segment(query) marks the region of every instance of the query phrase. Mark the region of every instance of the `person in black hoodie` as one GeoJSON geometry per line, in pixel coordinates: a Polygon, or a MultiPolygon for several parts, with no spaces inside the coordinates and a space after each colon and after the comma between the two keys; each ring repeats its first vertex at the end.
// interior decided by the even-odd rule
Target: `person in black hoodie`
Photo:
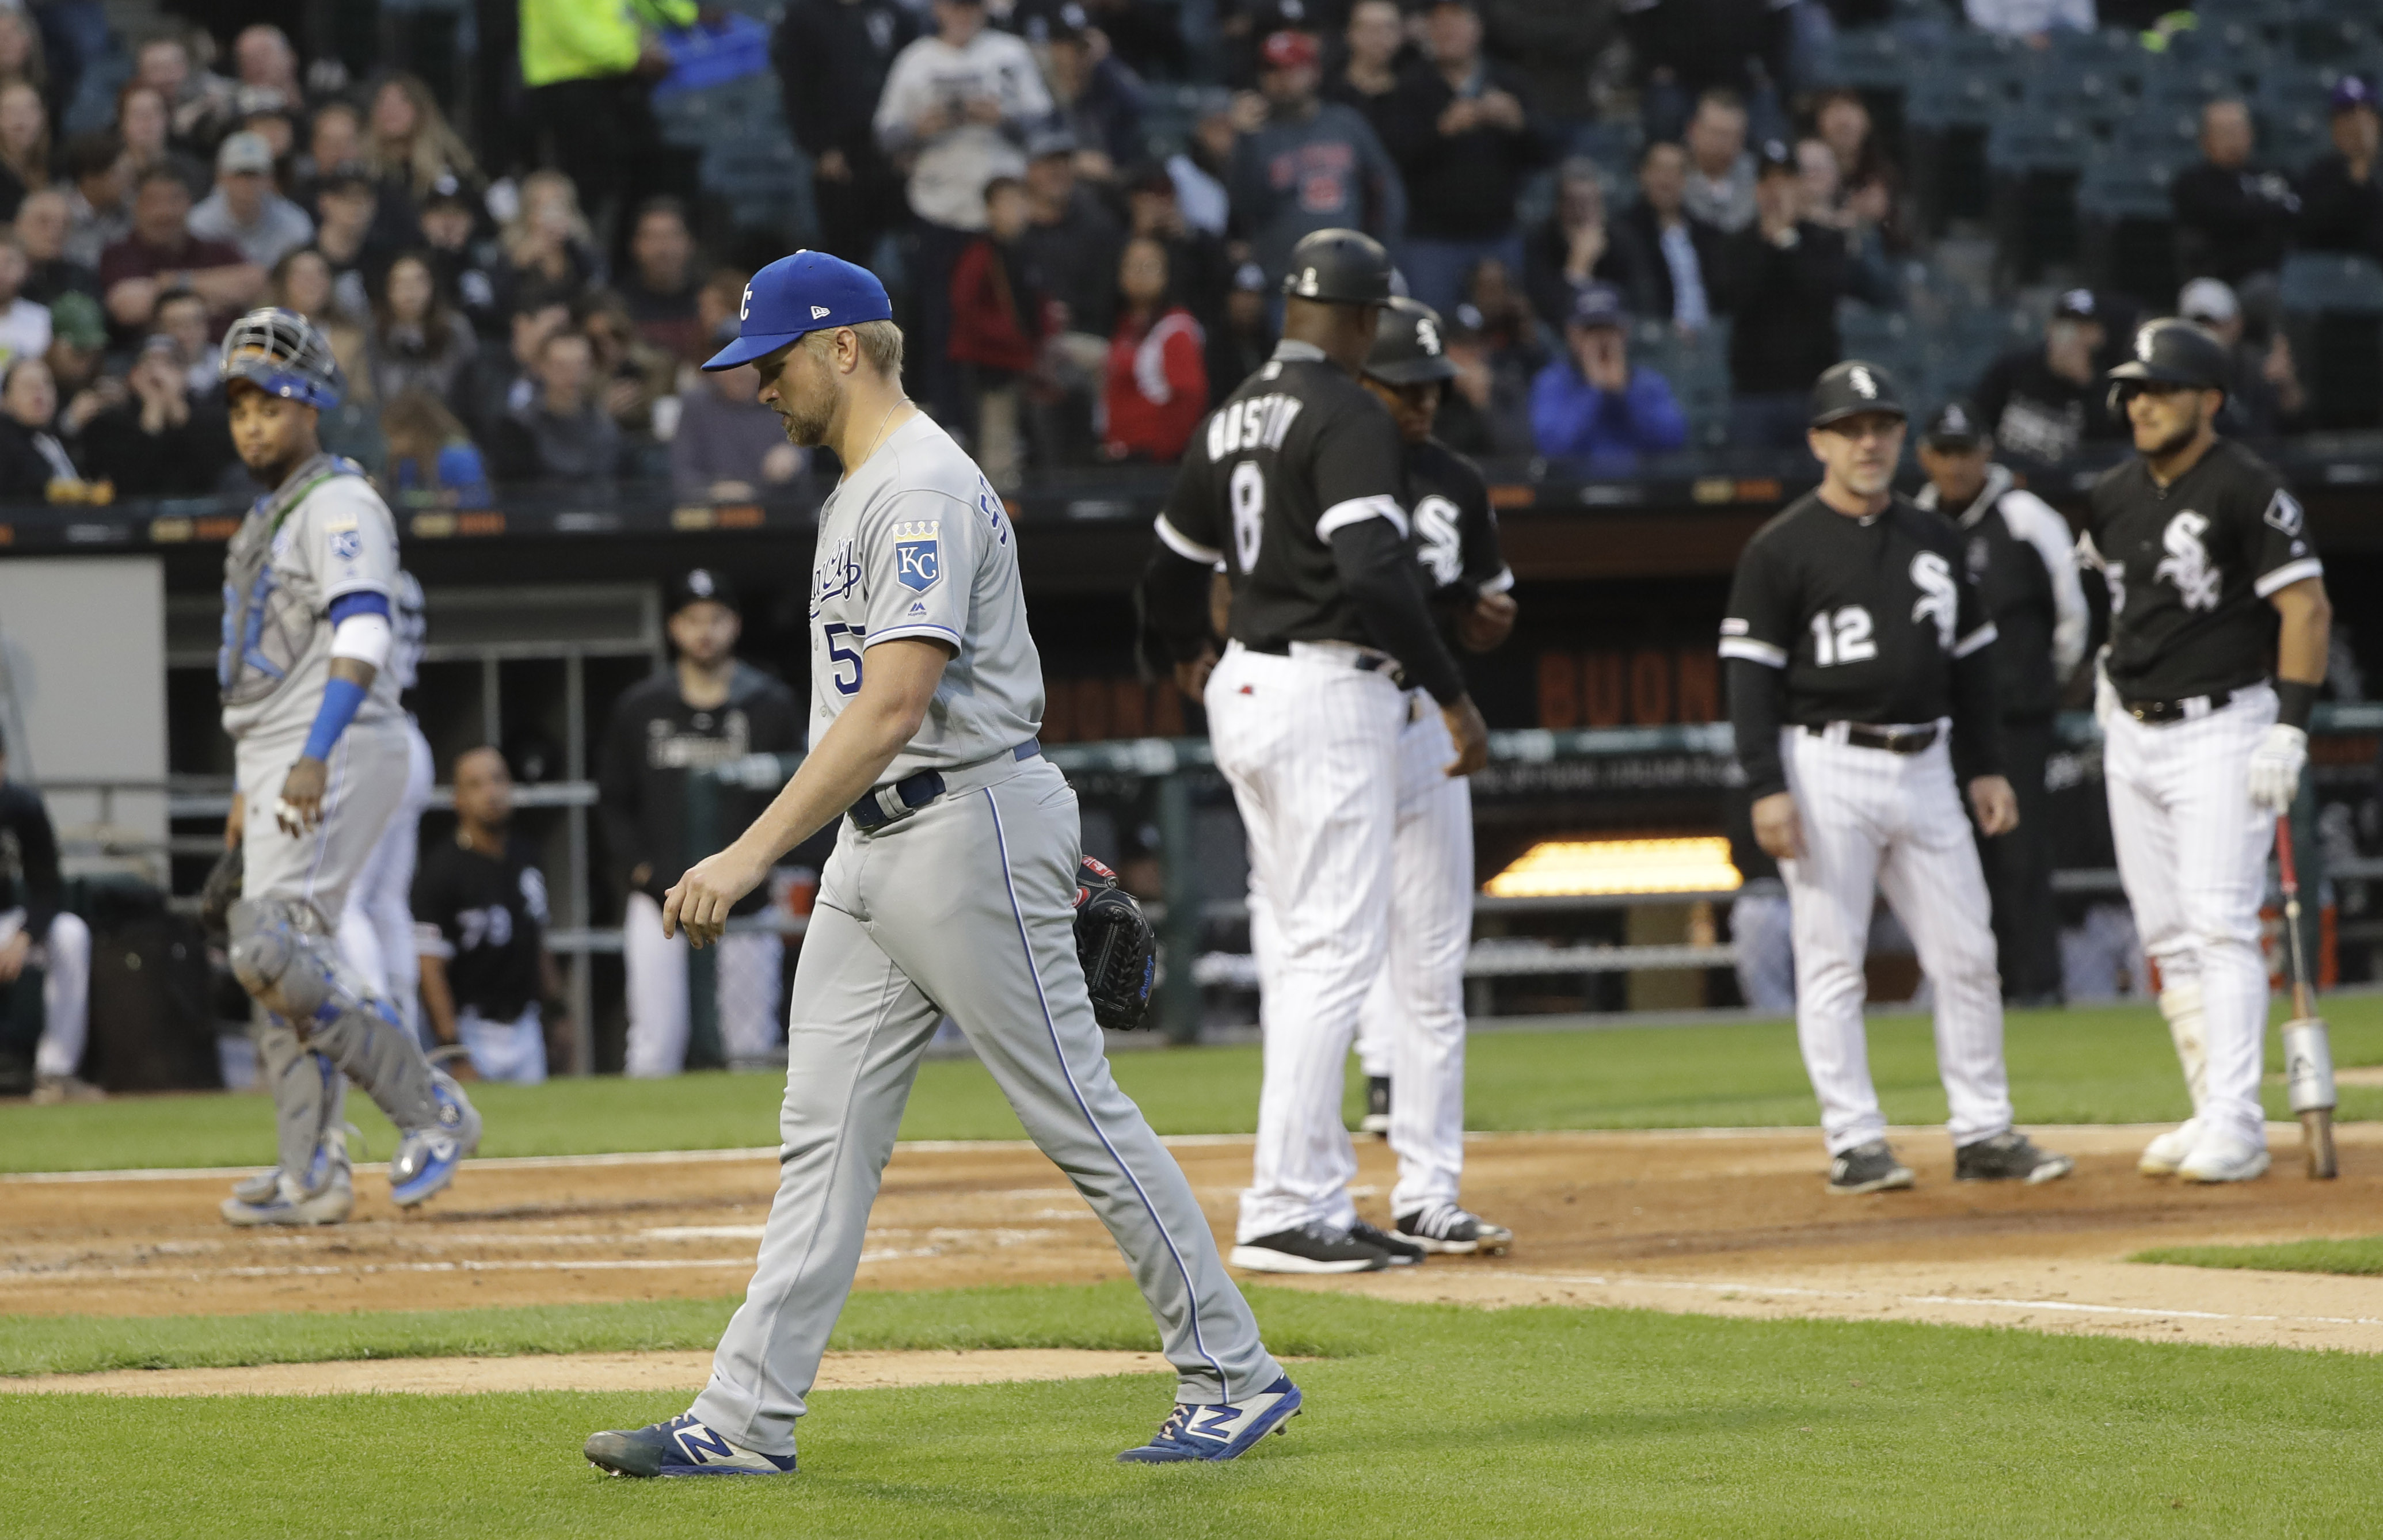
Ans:
{"type": "Polygon", "coordinates": [[[217,392],[193,393],[172,339],[160,335],[148,338],[127,377],[130,399],[95,416],[83,432],[82,449],[93,474],[112,482],[118,496],[195,496],[214,492],[233,458],[225,405],[217,392]]]}
{"type": "Polygon", "coordinates": [[[2100,298],[2088,289],[2066,290],[2057,300],[2042,344],[2008,351],[1989,366],[1975,388],[1975,405],[1981,425],[2004,454],[2025,467],[2038,468],[2070,458],[2085,442],[2117,440],[2128,430],[2106,408],[2103,353],[2109,331],[2100,298]]]}
{"type": "Polygon", "coordinates": [[[2298,184],[2302,205],[2296,242],[2303,250],[2355,253],[2383,261],[2383,177],[2378,177],[2378,151],[2383,151],[2383,117],[2378,117],[2377,92],[2368,80],[2347,74],[2335,85],[2329,99],[2329,133],[2335,149],[2312,164],[2298,184]]]}
{"type": "MultiPolygon", "coordinates": [[[[685,817],[687,774],[756,754],[800,750],[806,738],[803,712],[792,689],[735,656],[742,622],[734,592],[717,573],[698,568],[680,575],[669,588],[667,629],[676,662],[624,692],[615,706],[600,748],[598,806],[611,865],[626,890],[623,933],[629,1020],[625,1072],[632,1077],[667,1076],[683,1068],[688,1042],[687,942],[662,937],[661,899],[691,862],[685,817]]],[[[763,932],[725,935],[718,948],[718,1017],[722,1045],[732,1064],[766,1060],[779,1051],[782,946],[775,935],[763,932]]],[[[718,819],[721,840],[759,815],[773,793],[722,789],[718,819]]],[[[734,907],[734,916],[751,916],[767,905],[766,882],[734,907]]]]}
{"type": "Polygon", "coordinates": [[[0,377],[0,501],[80,500],[80,490],[87,485],[83,474],[53,429],[57,407],[56,385],[44,361],[29,357],[16,360],[0,377]]]}
{"type": "Polygon", "coordinates": [[[1473,263],[1495,255],[1515,272],[1524,266],[1513,209],[1523,178],[1554,159],[1554,137],[1526,105],[1528,87],[1519,71],[1482,55],[1482,25],[1471,0],[1434,0],[1426,19],[1429,61],[1407,70],[1383,118],[1390,130],[1387,145],[1406,183],[1409,211],[1401,264],[1414,298],[1445,313],[1462,298],[1462,276],[1473,263]]]}
{"type": "Polygon", "coordinates": [[[772,56],[781,81],[785,117],[794,137],[814,162],[813,185],[820,228],[819,248],[847,260],[867,265],[881,237],[908,221],[903,179],[877,145],[871,121],[894,57],[920,33],[915,12],[896,0],[792,0],[772,41],[772,56]]]}
{"type": "Polygon", "coordinates": [[[1814,379],[1841,359],[1836,316],[1837,301],[1848,293],[1883,306],[1895,303],[1894,294],[1869,290],[1866,270],[1850,260],[1844,233],[1806,217],[1800,167],[1784,144],[1772,140],[1761,150],[1756,222],[1726,240],[1718,253],[1720,304],[1735,317],[1731,341],[1732,444],[1746,450],[1797,450],[1807,441],[1807,394],[1814,379]]]}

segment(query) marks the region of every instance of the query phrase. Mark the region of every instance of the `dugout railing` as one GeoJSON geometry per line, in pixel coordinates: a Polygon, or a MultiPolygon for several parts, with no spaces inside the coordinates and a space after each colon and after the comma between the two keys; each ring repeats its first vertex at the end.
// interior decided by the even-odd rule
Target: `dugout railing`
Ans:
{"type": "MultiPolygon", "coordinates": [[[[1247,918],[1243,895],[1202,893],[1194,848],[1193,782],[1216,774],[1213,749],[1205,738],[1183,737],[1051,745],[1043,752],[1073,781],[1093,776],[1147,782],[1157,836],[1163,895],[1150,908],[1160,932],[1161,967],[1156,1011],[1170,1040],[1189,1043],[1199,1036],[1204,985],[1248,986],[1255,978],[1245,954],[1203,950],[1206,927],[1247,918]],[[1190,967],[1167,966],[1176,957],[1192,959],[1190,967]]],[[[2383,734],[2383,704],[2319,705],[2313,720],[2315,773],[2304,778],[2293,819],[2295,851],[2306,891],[2319,892],[2328,878],[2361,881],[2383,878],[2383,857],[2328,858],[2317,833],[2316,790],[2320,779],[2342,770],[2372,778],[2375,738],[2383,734]],[[2328,753],[2327,743],[2352,749],[2350,755],[2328,753]]],[[[1574,944],[1491,936],[1476,939],[1467,964],[1468,979],[1729,967],[1736,956],[1731,944],[1574,944]]],[[[1726,763],[1734,754],[1734,735],[1727,722],[1665,726],[1493,732],[1489,739],[1493,766],[1687,756],[1726,763]]],[[[783,784],[800,763],[800,755],[755,755],[687,777],[689,857],[710,854],[735,832],[720,828],[721,787],[769,790],[783,784]]],[[[1727,904],[1735,890],[1513,897],[1479,895],[1476,917],[1573,913],[1639,905],[1727,904]]],[[[693,1004],[689,1064],[722,1062],[708,954],[698,953],[689,975],[693,1004]]],[[[2055,851],[2056,891],[2118,895],[2118,874],[2108,867],[2062,867],[2055,851]]],[[[2094,758],[2092,774],[2097,781],[2100,733],[2089,712],[2070,712],[2059,723],[2063,746],[2094,758]]],[[[733,927],[800,934],[802,917],[779,908],[733,927]]]]}

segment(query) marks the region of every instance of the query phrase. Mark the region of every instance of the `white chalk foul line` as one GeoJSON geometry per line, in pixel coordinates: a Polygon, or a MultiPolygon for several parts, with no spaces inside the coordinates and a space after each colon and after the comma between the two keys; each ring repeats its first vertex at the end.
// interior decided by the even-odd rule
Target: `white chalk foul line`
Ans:
{"type": "Polygon", "coordinates": [[[1502,1277],[1602,1287],[1663,1289],[1732,1295],[1885,1301],[1908,1305],[1930,1305],[2119,1315],[2150,1318],[2282,1324],[2383,1326],[2383,1318],[2218,1312],[2178,1308],[2133,1307],[2061,1300],[1942,1295],[1901,1296],[1861,1290],[1821,1289],[1802,1287],[1595,1275],[1563,1275],[1517,1272],[1502,1274],[1502,1277]]]}

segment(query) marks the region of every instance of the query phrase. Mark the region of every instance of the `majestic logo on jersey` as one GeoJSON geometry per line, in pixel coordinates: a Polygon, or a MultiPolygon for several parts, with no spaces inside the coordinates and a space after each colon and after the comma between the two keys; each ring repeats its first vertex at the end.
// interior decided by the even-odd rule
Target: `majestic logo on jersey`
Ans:
{"type": "Polygon", "coordinates": [[[2202,538],[2210,526],[2208,518],[2189,509],[2175,515],[2166,526],[2161,542],[2168,555],[2155,569],[2154,581],[2167,580],[2175,586],[2186,610],[2214,610],[2219,601],[2223,576],[2214,566],[2202,538]]]}
{"type": "Polygon", "coordinates": [[[2265,522],[2289,536],[2298,536],[2302,531],[2304,518],[2303,507],[2288,492],[2278,489],[2274,495],[2263,516],[2265,522]]]}
{"type": "Polygon", "coordinates": [[[1879,391],[1875,379],[1868,368],[1858,364],[1848,371],[1847,382],[1856,394],[1866,400],[1877,400],[1879,391]]]}
{"type": "Polygon", "coordinates": [[[941,576],[939,544],[940,520],[903,522],[894,525],[898,583],[915,592],[924,592],[937,582],[941,576]]]}
{"type": "Polygon", "coordinates": [[[1437,586],[1443,587],[1458,583],[1463,573],[1459,508],[1447,498],[1433,494],[1419,500],[1413,514],[1418,559],[1437,586]]]}
{"type": "Polygon", "coordinates": [[[1277,392],[1228,402],[1209,418],[1205,443],[1212,462],[1220,462],[1234,451],[1263,447],[1279,450],[1290,427],[1305,404],[1291,395],[1277,392]]]}
{"type": "Polygon", "coordinates": [[[1924,550],[1914,557],[1908,571],[1911,581],[1920,593],[1910,616],[1914,623],[1926,620],[1934,622],[1942,648],[1948,651],[1953,647],[1957,624],[1958,594],[1950,564],[1942,554],[1924,550]]]}

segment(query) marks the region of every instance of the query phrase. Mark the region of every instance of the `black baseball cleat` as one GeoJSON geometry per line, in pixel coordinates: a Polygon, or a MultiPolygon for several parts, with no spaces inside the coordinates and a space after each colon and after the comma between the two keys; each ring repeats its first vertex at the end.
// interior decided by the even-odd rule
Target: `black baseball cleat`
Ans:
{"type": "Polygon", "coordinates": [[[1354,1223],[1350,1233],[1352,1239],[1373,1246],[1386,1252],[1392,1267],[1420,1264],[1425,1259],[1428,1248],[1404,1236],[1384,1231],[1360,1219],[1354,1223]]]}
{"type": "Polygon", "coordinates": [[[1318,1224],[1280,1231],[1234,1247],[1228,1259],[1233,1266],[1253,1271],[1290,1274],[1337,1274],[1378,1271],[1391,1265],[1390,1255],[1379,1247],[1357,1238],[1352,1232],[1328,1230],[1318,1224]]]}
{"type": "Polygon", "coordinates": [[[2035,1186],[2066,1177],[2075,1168],[2072,1157],[2036,1148],[2026,1135],[2014,1129],[1957,1148],[1955,1178],[1959,1181],[2018,1181],[2035,1186]]]}
{"type": "Polygon", "coordinates": [[[1451,1203],[1440,1203],[1397,1217],[1397,1233],[1426,1251],[1452,1254],[1503,1254],[1513,1242],[1513,1231],[1451,1203]]]}
{"type": "Polygon", "coordinates": [[[1389,1077],[1377,1076],[1367,1078],[1367,1109],[1360,1121],[1359,1132],[1386,1138],[1389,1129],[1391,1082],[1389,1077]]]}
{"type": "Polygon", "coordinates": [[[1887,1142],[1881,1138],[1838,1153],[1833,1161],[1828,1180],[1828,1192],[1836,1195],[1856,1195],[1913,1187],[1913,1173],[1896,1158],[1887,1142]]]}

